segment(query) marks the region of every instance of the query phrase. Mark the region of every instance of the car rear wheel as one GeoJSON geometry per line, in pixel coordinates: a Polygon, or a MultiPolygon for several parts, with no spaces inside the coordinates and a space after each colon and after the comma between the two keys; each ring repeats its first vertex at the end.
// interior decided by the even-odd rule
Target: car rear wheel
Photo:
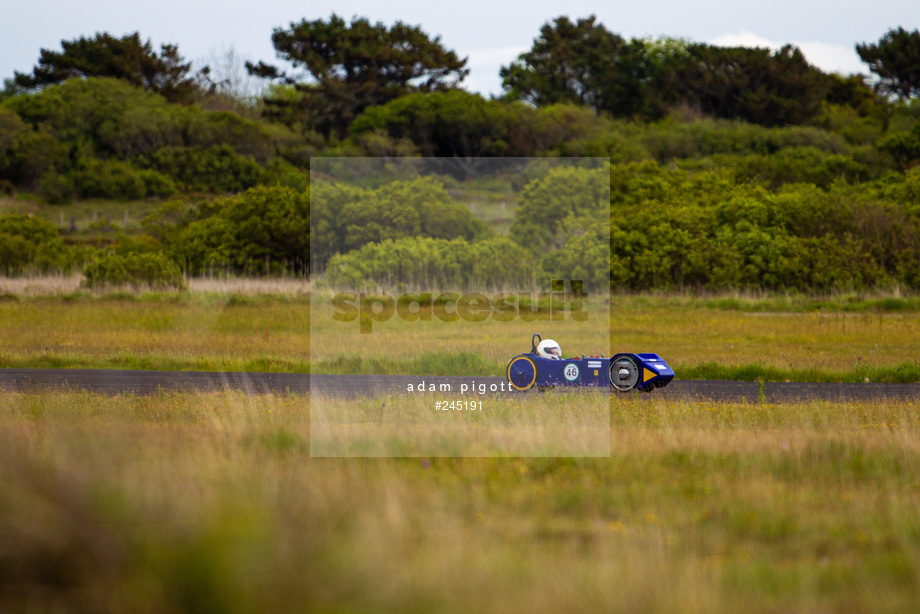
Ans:
{"type": "Polygon", "coordinates": [[[627,392],[632,390],[637,386],[640,376],[640,371],[636,362],[632,357],[624,355],[617,355],[611,361],[608,374],[609,383],[612,387],[621,392],[627,392]]]}

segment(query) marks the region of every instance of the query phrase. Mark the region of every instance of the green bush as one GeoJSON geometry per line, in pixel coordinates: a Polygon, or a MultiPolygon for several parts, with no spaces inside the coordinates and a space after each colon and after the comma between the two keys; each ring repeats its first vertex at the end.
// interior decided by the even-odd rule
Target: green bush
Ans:
{"type": "Polygon", "coordinates": [[[917,121],[910,132],[903,132],[890,135],[881,140],[878,145],[879,149],[891,155],[897,163],[901,165],[905,168],[920,161],[920,121],[917,121]]]}
{"type": "Polygon", "coordinates": [[[32,261],[35,255],[36,245],[32,242],[23,237],[3,232],[0,232],[0,265],[5,276],[12,276],[21,274],[32,261]]]}
{"type": "Polygon", "coordinates": [[[538,266],[537,279],[542,287],[549,287],[551,280],[582,280],[585,289],[592,291],[605,290],[609,287],[611,270],[609,266],[609,238],[605,224],[607,220],[598,220],[582,232],[570,235],[564,246],[541,257],[538,266]]]}
{"type": "Polygon", "coordinates": [[[95,261],[87,265],[83,270],[84,280],[81,286],[92,289],[102,289],[108,287],[130,286],[136,289],[146,288],[155,289],[184,289],[186,284],[179,267],[162,253],[152,252],[135,252],[125,254],[109,253],[99,256],[95,261]]]}
{"type": "Polygon", "coordinates": [[[8,109],[0,107],[0,161],[18,140],[20,136],[25,129],[25,126],[21,119],[12,111],[8,109]]]}
{"type": "Polygon", "coordinates": [[[174,192],[178,183],[184,190],[238,192],[267,181],[269,177],[259,165],[274,157],[280,143],[287,151],[293,148],[289,132],[225,111],[205,111],[197,107],[172,104],[160,96],[116,79],[90,78],[68,80],[33,93],[16,96],[4,101],[0,107],[0,175],[20,185],[34,186],[45,173],[72,174],[75,182],[85,193],[104,198],[137,198],[141,185],[147,194],[166,197],[174,192]],[[109,161],[113,159],[133,161],[168,178],[141,176],[109,161]],[[87,176],[102,170],[104,177],[87,176]]]}
{"type": "Polygon", "coordinates": [[[237,154],[231,146],[178,147],[164,147],[137,159],[140,166],[157,171],[169,177],[184,189],[191,190],[223,193],[243,191],[266,181],[268,177],[268,173],[252,159],[237,154]]]}
{"type": "Polygon", "coordinates": [[[130,254],[151,253],[163,252],[163,248],[162,244],[154,238],[146,235],[134,236],[123,235],[119,237],[114,247],[115,254],[122,256],[126,256],[130,254]]]}
{"type": "Polygon", "coordinates": [[[177,191],[175,183],[167,176],[157,171],[148,169],[137,171],[137,174],[143,182],[146,195],[150,197],[157,197],[166,198],[174,195],[177,191]]]}
{"type": "Polygon", "coordinates": [[[158,97],[149,95],[138,96],[128,108],[113,110],[110,118],[100,126],[94,136],[97,151],[101,153],[112,153],[122,159],[129,159],[167,146],[180,146],[185,144],[186,127],[190,111],[184,108],[168,105],[158,97]]]}
{"type": "Polygon", "coordinates": [[[236,153],[264,162],[274,154],[274,146],[268,130],[263,124],[226,111],[213,111],[190,114],[186,130],[186,144],[192,146],[231,146],[236,153]]]}
{"type": "Polygon", "coordinates": [[[64,204],[72,201],[75,190],[73,182],[69,177],[51,171],[44,174],[39,183],[39,194],[48,204],[64,204]]]}
{"type": "Polygon", "coordinates": [[[20,186],[33,187],[37,186],[44,175],[49,172],[59,172],[65,169],[68,159],[68,148],[57,140],[52,132],[45,125],[37,128],[23,130],[17,139],[8,150],[3,162],[3,172],[5,177],[20,186]]]}
{"type": "Polygon", "coordinates": [[[388,286],[402,284],[414,287],[460,291],[471,289],[483,289],[530,288],[535,272],[532,259],[527,251],[506,237],[497,237],[471,242],[461,238],[449,240],[420,237],[412,237],[367,244],[357,250],[333,256],[325,272],[326,280],[334,287],[347,287],[359,289],[372,289],[380,285],[388,286]]]}
{"type": "Polygon", "coordinates": [[[89,159],[80,170],[73,173],[74,185],[79,196],[83,198],[103,198],[125,200],[137,200],[145,197],[147,192],[144,178],[132,167],[128,164],[117,160],[108,160],[104,161],[89,159]]]}
{"type": "Polygon", "coordinates": [[[334,254],[352,251],[367,244],[385,240],[421,236],[443,239],[462,238],[468,240],[488,235],[489,231],[485,224],[475,218],[467,207],[453,200],[439,181],[430,177],[401,181],[395,181],[369,190],[338,184],[320,183],[311,189],[312,198],[311,213],[313,217],[312,255],[314,269],[321,269],[334,254]]]}
{"type": "Polygon", "coordinates": [[[823,292],[877,288],[895,283],[908,288],[920,288],[920,207],[917,199],[920,174],[888,175],[875,182],[849,183],[829,180],[834,174],[825,162],[837,163],[838,157],[812,149],[789,148],[783,151],[804,168],[787,167],[789,173],[829,173],[824,190],[811,183],[787,183],[772,191],[756,182],[736,182],[733,171],[688,170],[685,165],[666,170],[651,162],[611,166],[611,286],[639,290],[671,288],[742,288],[823,292]],[[810,155],[820,162],[809,166],[810,155]]]}
{"type": "Polygon", "coordinates": [[[512,104],[497,100],[486,100],[481,95],[455,89],[444,92],[416,93],[400,97],[385,104],[368,108],[352,122],[350,129],[351,135],[362,135],[375,132],[384,133],[394,139],[409,139],[423,156],[473,158],[478,156],[531,155],[534,147],[524,139],[514,139],[515,133],[532,109],[520,103],[512,104]]]}
{"type": "MultiPolygon", "coordinates": [[[[633,136],[656,161],[665,162],[676,159],[710,156],[717,154],[772,154],[789,147],[811,147],[831,153],[844,153],[848,150],[845,140],[839,135],[816,128],[805,126],[767,128],[743,122],[710,119],[681,123],[671,119],[648,125],[639,131],[626,125],[625,129],[633,132],[633,136]]],[[[619,129],[624,129],[624,124],[618,124],[619,129]]]]}
{"type": "Polygon", "coordinates": [[[595,169],[560,167],[529,183],[522,193],[516,217],[511,227],[511,236],[519,244],[536,254],[544,253],[548,250],[561,248],[573,232],[580,232],[586,219],[595,220],[598,216],[608,213],[610,198],[609,172],[607,168],[595,169]]]}
{"type": "MultiPolygon", "coordinates": [[[[215,269],[255,275],[279,273],[289,271],[301,273],[308,271],[310,256],[310,199],[308,194],[283,186],[262,186],[234,196],[202,204],[189,214],[174,234],[167,228],[159,228],[159,233],[177,261],[183,262],[188,271],[195,274],[208,273],[215,269]]],[[[165,214],[171,206],[162,208],[165,214]]]]}
{"type": "Polygon", "coordinates": [[[73,264],[73,255],[71,249],[63,242],[56,227],[48,221],[28,215],[0,215],[0,269],[5,275],[12,276],[33,272],[39,273],[56,272],[68,272],[73,264]]]}

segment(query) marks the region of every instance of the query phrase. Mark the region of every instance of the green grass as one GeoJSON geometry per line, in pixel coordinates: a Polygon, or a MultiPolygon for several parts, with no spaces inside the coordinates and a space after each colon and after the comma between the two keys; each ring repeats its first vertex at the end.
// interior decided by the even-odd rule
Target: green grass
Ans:
{"type": "Polygon", "coordinates": [[[757,363],[742,365],[724,365],[712,362],[689,366],[672,365],[682,379],[695,379],[780,382],[829,382],[862,383],[866,382],[881,383],[913,383],[920,382],[920,364],[915,360],[909,360],[892,365],[871,367],[863,366],[847,371],[825,371],[817,369],[809,369],[797,370],[772,367],[757,363]]]}
{"type": "Polygon", "coordinates": [[[503,375],[504,366],[487,363],[480,354],[466,352],[449,353],[443,352],[427,352],[416,357],[404,360],[396,360],[381,356],[365,356],[357,355],[332,357],[314,364],[314,372],[334,374],[367,373],[386,375],[393,374],[420,375],[441,375],[446,376],[455,375],[478,376],[503,375]]]}
{"type": "Polygon", "coordinates": [[[293,360],[275,355],[254,355],[247,358],[187,357],[174,355],[164,356],[141,356],[125,353],[104,357],[94,357],[69,353],[51,353],[20,357],[0,353],[0,368],[41,369],[112,369],[166,371],[238,372],[263,373],[310,373],[310,364],[308,360],[293,360]]]}
{"type": "Polygon", "coordinates": [[[182,293],[145,293],[115,292],[102,295],[70,290],[61,296],[35,296],[0,290],[0,367],[190,370],[501,376],[510,357],[529,350],[533,332],[559,341],[565,355],[653,351],[664,357],[676,370],[678,378],[783,381],[920,382],[915,343],[920,333],[920,312],[894,309],[902,300],[913,306],[914,299],[876,297],[875,312],[776,311],[784,297],[699,299],[686,296],[612,296],[610,305],[599,302],[590,305],[588,322],[505,321],[467,322],[405,322],[395,315],[387,322],[375,323],[372,334],[360,334],[357,322],[340,323],[332,319],[333,309],[320,295],[305,295],[301,281],[289,286],[240,284],[182,293]]]}
{"type": "Polygon", "coordinates": [[[680,293],[658,293],[625,297],[633,306],[646,305],[653,308],[690,308],[765,314],[778,313],[872,314],[877,313],[920,313],[920,296],[903,296],[897,291],[889,295],[882,293],[841,293],[830,296],[813,296],[805,294],[748,293],[737,292],[726,295],[702,296],[680,293]]]}
{"type": "Polygon", "coordinates": [[[0,302],[0,362],[4,367],[67,368],[112,368],[174,370],[309,372],[309,302],[295,297],[253,297],[241,300],[232,295],[148,295],[142,299],[129,295],[115,295],[98,298],[81,294],[68,298],[26,298],[0,302]]]}
{"type": "MultiPolygon", "coordinates": [[[[0,608],[4,611],[172,611],[579,612],[913,612],[920,597],[920,477],[920,406],[913,402],[746,404],[679,401],[643,396],[615,397],[608,405],[610,458],[311,458],[310,398],[228,393],[101,396],[59,392],[0,395],[0,608]]],[[[428,412],[431,398],[403,401],[389,397],[365,400],[368,407],[383,405],[387,431],[411,444],[423,435],[411,428],[412,408],[428,412]]],[[[475,443],[514,435],[498,421],[464,425],[451,415],[456,440],[475,443]]],[[[349,400],[334,408],[358,411],[349,400]]]]}
{"type": "MultiPolygon", "coordinates": [[[[221,358],[169,356],[139,356],[126,353],[101,358],[82,355],[49,353],[20,357],[0,353],[0,368],[67,369],[112,369],[176,371],[291,373],[310,374],[311,368],[310,360],[292,360],[276,355],[256,355],[245,358],[221,358]]],[[[691,366],[673,365],[679,379],[783,382],[920,383],[920,365],[915,361],[906,361],[892,366],[859,368],[841,372],[816,370],[784,370],[757,364],[727,366],[716,363],[705,363],[691,366]]],[[[467,352],[451,353],[424,353],[414,359],[395,360],[380,356],[336,356],[313,365],[312,372],[326,374],[366,373],[383,375],[484,376],[502,377],[507,363],[487,363],[481,355],[467,352]]]]}

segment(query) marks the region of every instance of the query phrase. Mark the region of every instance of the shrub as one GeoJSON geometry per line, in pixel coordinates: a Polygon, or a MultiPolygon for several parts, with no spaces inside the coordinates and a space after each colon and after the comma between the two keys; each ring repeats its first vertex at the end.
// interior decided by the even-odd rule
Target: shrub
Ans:
{"type": "Polygon", "coordinates": [[[663,162],[675,159],[707,156],[718,154],[772,154],[788,147],[811,147],[831,153],[843,153],[847,151],[847,144],[841,136],[815,128],[804,126],[767,128],[742,122],[723,120],[706,120],[681,123],[669,119],[651,125],[634,135],[656,161],[663,162]]]}
{"type": "Polygon", "coordinates": [[[3,171],[7,177],[19,185],[36,186],[45,173],[64,169],[68,159],[68,148],[56,140],[54,136],[47,127],[43,126],[36,129],[25,129],[6,154],[3,171]]]}
{"type": "Polygon", "coordinates": [[[607,168],[593,170],[580,168],[560,167],[531,182],[523,191],[516,217],[511,227],[511,235],[516,242],[537,254],[543,253],[548,249],[557,249],[566,244],[569,234],[587,218],[595,218],[598,214],[607,213],[610,200],[609,172],[607,168]]]}
{"type": "Polygon", "coordinates": [[[468,158],[472,163],[477,156],[528,155],[533,152],[532,139],[515,138],[524,116],[532,110],[521,103],[511,104],[497,100],[487,100],[479,95],[455,89],[443,92],[417,93],[400,97],[385,104],[368,108],[351,123],[351,134],[384,133],[396,140],[408,139],[423,156],[468,158]]]}
{"type": "Polygon", "coordinates": [[[134,105],[115,115],[101,126],[96,137],[97,148],[100,152],[113,153],[120,158],[127,159],[169,146],[180,146],[185,144],[185,126],[189,112],[187,109],[168,106],[156,97],[148,95],[136,101],[134,105]]]}
{"type": "Polygon", "coordinates": [[[172,238],[166,238],[170,233],[160,233],[177,260],[185,263],[189,271],[202,274],[215,268],[232,270],[237,273],[266,274],[288,271],[303,272],[308,269],[310,249],[310,202],[309,195],[290,188],[279,186],[268,187],[262,186],[241,194],[200,205],[190,215],[192,219],[172,238]]]}
{"type": "Polygon", "coordinates": [[[552,280],[581,280],[584,284],[584,288],[592,291],[607,290],[611,271],[610,263],[609,240],[605,223],[600,221],[593,224],[582,234],[572,234],[562,248],[545,254],[539,261],[537,279],[542,287],[548,287],[552,280]]]}
{"type": "Polygon", "coordinates": [[[0,107],[0,158],[2,158],[13,146],[19,138],[25,128],[23,122],[15,113],[10,110],[0,107]]]}
{"type": "Polygon", "coordinates": [[[46,202],[50,204],[64,204],[72,201],[74,190],[74,186],[69,177],[51,171],[44,174],[39,183],[39,193],[46,202]]]}
{"type": "Polygon", "coordinates": [[[11,276],[21,274],[26,267],[30,264],[33,258],[36,247],[34,243],[20,236],[3,232],[0,232],[0,268],[2,268],[4,275],[11,276]]]}
{"type": "Polygon", "coordinates": [[[878,148],[883,151],[890,154],[895,160],[899,164],[906,168],[913,164],[920,162],[920,120],[914,126],[910,132],[904,132],[891,135],[884,138],[878,144],[878,148]]]}
{"type": "Polygon", "coordinates": [[[484,223],[476,219],[466,206],[452,200],[442,184],[434,178],[427,177],[404,181],[394,181],[375,189],[367,190],[339,184],[318,184],[312,188],[311,214],[313,218],[312,252],[314,269],[322,268],[331,256],[360,248],[364,245],[390,239],[423,236],[444,239],[463,238],[469,240],[490,234],[484,223]]]}
{"type": "MultiPolygon", "coordinates": [[[[712,158],[713,166],[731,170],[737,180],[743,182],[757,182],[773,189],[789,183],[810,183],[826,189],[835,181],[841,179],[854,183],[869,179],[870,170],[849,156],[829,153],[814,147],[789,147],[771,155],[757,154],[736,155],[718,154],[712,158]]],[[[681,163],[681,168],[689,169],[704,167],[704,162],[698,159],[681,163]]]]}
{"type": "Polygon", "coordinates": [[[263,162],[273,155],[274,147],[270,136],[266,128],[257,122],[226,111],[214,111],[210,112],[199,112],[189,117],[186,141],[189,146],[213,146],[226,145],[231,147],[238,153],[263,162]]]}
{"type": "Polygon", "coordinates": [[[129,285],[135,289],[145,287],[153,289],[184,289],[186,285],[179,267],[162,253],[152,252],[135,252],[123,255],[115,253],[108,253],[101,256],[84,268],[83,273],[85,278],[81,285],[86,288],[97,289],[129,285]]]}
{"type": "Polygon", "coordinates": [[[12,276],[30,272],[44,273],[53,271],[64,272],[68,271],[72,265],[72,253],[61,238],[57,229],[52,223],[42,219],[26,215],[1,215],[0,220],[0,269],[6,275],[12,276]]]}
{"type": "Polygon", "coordinates": [[[78,195],[83,198],[103,198],[127,200],[137,200],[146,196],[146,186],[144,180],[135,169],[128,164],[117,160],[111,160],[103,161],[91,159],[86,162],[81,170],[74,173],[74,182],[78,195]]]}
{"type": "Polygon", "coordinates": [[[143,182],[145,190],[147,196],[152,196],[166,198],[174,195],[177,191],[175,183],[167,176],[157,171],[147,169],[136,172],[143,182]]]}
{"type": "Polygon", "coordinates": [[[371,288],[381,285],[405,284],[416,287],[448,289],[455,291],[484,288],[530,288],[534,275],[533,260],[527,251],[506,237],[495,237],[479,241],[469,242],[461,238],[451,240],[422,237],[412,237],[367,244],[357,250],[333,256],[326,270],[326,279],[335,287],[371,288]]]}
{"type": "MultiPolygon", "coordinates": [[[[68,80],[35,93],[20,95],[4,101],[0,110],[0,172],[19,184],[35,185],[44,173],[53,170],[61,174],[85,171],[86,160],[114,158],[141,162],[143,167],[163,173],[186,190],[237,192],[265,181],[266,176],[258,164],[274,157],[279,144],[294,137],[289,133],[226,111],[209,112],[193,106],[186,107],[168,103],[164,98],[116,79],[90,78],[68,80]]],[[[139,184],[153,189],[152,194],[163,196],[171,194],[176,186],[149,177],[137,183],[135,172],[128,184],[115,189],[108,178],[100,185],[87,178],[80,178],[87,191],[108,198],[135,198],[139,184]]]]}
{"type": "Polygon", "coordinates": [[[264,182],[268,177],[266,172],[253,159],[239,155],[229,146],[174,147],[165,147],[138,159],[138,164],[146,168],[155,170],[171,178],[185,189],[216,192],[240,192],[264,182]]]}

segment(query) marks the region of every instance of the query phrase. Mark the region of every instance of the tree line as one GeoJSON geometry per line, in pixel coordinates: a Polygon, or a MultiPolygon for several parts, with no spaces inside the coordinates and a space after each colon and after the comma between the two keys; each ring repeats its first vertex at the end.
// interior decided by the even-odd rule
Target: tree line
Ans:
{"type": "Polygon", "coordinates": [[[0,93],[0,192],[26,194],[62,208],[75,199],[154,199],[164,203],[145,220],[143,236],[118,236],[101,248],[70,237],[66,244],[52,224],[21,216],[0,216],[0,267],[6,274],[86,268],[89,283],[148,277],[158,285],[175,285],[183,273],[306,274],[318,268],[340,283],[372,285],[401,277],[467,285],[471,271],[492,283],[571,276],[628,289],[752,287],[825,291],[897,284],[917,289],[917,165],[920,161],[920,32],[892,29],[876,42],[856,45],[874,78],[822,73],[791,45],[778,50],[715,47],[678,39],[624,39],[591,17],[574,20],[560,16],[542,27],[531,48],[501,70],[505,94],[489,99],[461,89],[467,61],[417,26],[333,17],[300,21],[271,33],[279,63],[249,63],[246,70],[270,84],[259,100],[230,97],[207,66],[196,71],[173,44],[154,47],[135,33],[120,38],[104,33],[62,42],[60,51],[44,49],[31,73],[16,73],[0,93]],[[439,179],[407,180],[372,189],[318,183],[314,188],[311,238],[310,156],[443,157],[445,173],[463,180],[483,157],[598,156],[611,158],[609,186],[583,168],[516,185],[520,208],[507,236],[497,235],[449,197],[439,179]],[[396,254],[420,268],[393,272],[396,254]],[[527,264],[501,273],[510,260],[527,264]],[[595,207],[602,187],[610,199],[595,207]]]}
{"type": "Polygon", "coordinates": [[[581,279],[594,291],[608,286],[614,290],[683,289],[716,291],[732,288],[826,292],[897,287],[920,289],[920,170],[891,174],[855,185],[839,180],[824,188],[806,182],[792,182],[773,188],[761,182],[738,182],[730,168],[701,169],[692,164],[664,165],[648,160],[596,169],[562,167],[532,180],[520,189],[518,213],[507,235],[495,233],[449,196],[443,180],[429,177],[394,181],[369,189],[330,183],[313,186],[311,194],[283,186],[259,186],[238,194],[186,206],[179,200],[169,200],[144,219],[144,236],[124,237],[106,249],[66,245],[51,222],[24,215],[0,216],[0,258],[6,275],[40,271],[84,270],[88,284],[139,283],[182,287],[182,275],[229,273],[252,275],[322,272],[328,284],[366,290],[401,284],[432,288],[519,288],[556,279],[581,279]]]}

